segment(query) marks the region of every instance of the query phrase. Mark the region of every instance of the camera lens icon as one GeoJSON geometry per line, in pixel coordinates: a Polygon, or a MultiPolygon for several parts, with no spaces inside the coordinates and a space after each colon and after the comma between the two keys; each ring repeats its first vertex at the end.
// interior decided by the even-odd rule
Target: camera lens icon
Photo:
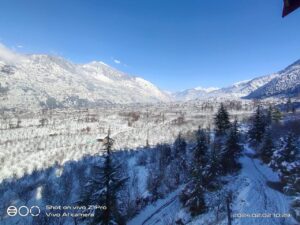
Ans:
{"type": "Polygon", "coordinates": [[[23,217],[28,216],[29,212],[29,208],[26,206],[23,206],[19,207],[19,215],[23,217]]]}
{"type": "Polygon", "coordinates": [[[29,215],[34,217],[39,216],[39,215],[41,211],[39,207],[37,206],[33,206],[30,208],[29,208],[26,206],[21,206],[18,208],[15,206],[9,206],[7,209],[7,215],[12,217],[17,215],[18,214],[20,216],[25,217],[29,215]]]}
{"type": "Polygon", "coordinates": [[[39,215],[41,211],[39,207],[37,206],[33,206],[30,208],[30,212],[31,216],[39,216],[39,215]]]}
{"type": "Polygon", "coordinates": [[[8,216],[16,216],[18,212],[18,211],[17,207],[14,206],[10,206],[7,208],[7,212],[8,216]]]}

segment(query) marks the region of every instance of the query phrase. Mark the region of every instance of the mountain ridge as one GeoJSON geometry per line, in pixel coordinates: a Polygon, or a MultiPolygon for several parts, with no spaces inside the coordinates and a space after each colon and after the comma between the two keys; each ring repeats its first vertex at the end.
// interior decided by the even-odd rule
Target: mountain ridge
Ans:
{"type": "Polygon", "coordinates": [[[221,88],[208,92],[194,88],[189,89],[178,92],[172,94],[173,97],[180,101],[192,100],[196,99],[219,98],[241,98],[250,99],[257,98],[280,97],[292,97],[300,95],[300,60],[296,61],[279,72],[263,76],[256,77],[252,79],[244,81],[237,82],[229,86],[221,88]]]}
{"type": "Polygon", "coordinates": [[[100,106],[104,104],[117,104],[150,103],[177,101],[188,101],[196,99],[238,99],[243,98],[248,99],[259,98],[299,96],[300,90],[300,60],[296,61],[279,72],[263,76],[256,77],[250,80],[240,81],[226,87],[220,88],[211,87],[209,88],[204,88],[200,86],[174,93],[169,93],[160,89],[150,82],[140,77],[129,75],[114,68],[100,61],[94,61],[84,64],[76,64],[61,57],[44,54],[18,54],[0,45],[0,109],[10,110],[17,108],[21,109],[26,108],[38,109],[43,108],[76,107],[91,107],[100,106]]]}
{"type": "Polygon", "coordinates": [[[259,88],[253,92],[249,94],[246,98],[257,98],[278,97],[295,97],[299,95],[300,93],[300,60],[298,60],[293,63],[284,69],[278,72],[278,76],[263,86],[259,88]]]}
{"type": "Polygon", "coordinates": [[[135,76],[131,76],[116,69],[102,62],[95,61],[85,64],[75,64],[63,58],[44,54],[21,55],[10,52],[10,57],[8,61],[0,54],[0,108],[10,109],[17,108],[34,108],[81,107],[88,107],[106,104],[150,103],[170,101],[170,96],[150,82],[135,76]],[[15,58],[18,60],[11,61],[15,58]]]}

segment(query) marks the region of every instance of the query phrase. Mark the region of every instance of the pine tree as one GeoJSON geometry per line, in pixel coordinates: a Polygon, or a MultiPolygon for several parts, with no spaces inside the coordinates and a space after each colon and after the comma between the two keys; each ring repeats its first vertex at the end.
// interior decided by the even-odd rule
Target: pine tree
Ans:
{"type": "Polygon", "coordinates": [[[222,102],[221,104],[216,115],[215,116],[215,124],[216,134],[218,135],[222,135],[226,133],[226,132],[230,127],[229,114],[223,104],[222,102]]]}
{"type": "Polygon", "coordinates": [[[300,161],[298,157],[297,159],[297,154],[299,153],[299,149],[297,145],[295,136],[293,133],[289,133],[285,139],[283,139],[280,149],[275,151],[273,155],[271,163],[270,163],[272,167],[278,170],[280,174],[282,182],[286,185],[285,189],[285,192],[291,192],[291,190],[297,189],[297,180],[299,179],[300,167],[300,161]]]}
{"type": "Polygon", "coordinates": [[[159,156],[159,167],[162,172],[165,170],[165,169],[169,164],[171,160],[171,156],[172,152],[170,146],[171,145],[165,144],[158,144],[157,147],[158,152],[159,156]]]}
{"type": "Polygon", "coordinates": [[[192,216],[196,216],[204,212],[205,212],[206,208],[207,208],[204,197],[204,187],[202,186],[202,182],[200,176],[198,179],[196,178],[191,182],[187,184],[187,185],[183,190],[180,196],[180,199],[184,206],[187,207],[190,212],[192,216]]]}
{"type": "Polygon", "coordinates": [[[217,146],[218,145],[214,145],[211,149],[208,159],[207,167],[204,171],[204,183],[208,185],[206,186],[211,189],[211,188],[215,188],[217,179],[218,177],[222,172],[222,156],[220,150],[217,146]]]}
{"type": "Polygon", "coordinates": [[[194,162],[193,164],[197,166],[197,168],[201,169],[205,168],[205,167],[207,164],[208,146],[208,140],[207,136],[205,132],[199,128],[196,135],[197,135],[197,142],[195,147],[193,151],[194,151],[194,162]]]}
{"type": "Polygon", "coordinates": [[[255,114],[252,119],[252,125],[249,131],[249,135],[252,142],[253,141],[257,143],[261,143],[262,140],[266,129],[265,117],[260,106],[258,106],[255,114]]]}
{"type": "Polygon", "coordinates": [[[291,98],[288,98],[287,102],[286,103],[286,112],[288,113],[292,111],[293,106],[292,105],[291,98]]]}
{"type": "Polygon", "coordinates": [[[272,117],[272,118],[275,123],[279,123],[282,118],[282,114],[280,110],[276,107],[273,112],[272,117]]]}
{"type": "Polygon", "coordinates": [[[156,200],[162,197],[164,197],[163,196],[160,190],[161,186],[163,182],[164,177],[163,176],[165,175],[164,172],[160,171],[159,167],[155,166],[153,167],[152,167],[147,178],[147,188],[152,195],[152,200],[156,200]]]}
{"type": "Polygon", "coordinates": [[[265,135],[263,141],[262,146],[260,152],[260,156],[263,162],[267,164],[271,161],[271,158],[275,150],[275,148],[271,134],[269,130],[268,130],[265,135]]]}
{"type": "Polygon", "coordinates": [[[186,160],[186,150],[187,144],[185,140],[182,136],[180,132],[174,143],[173,148],[173,156],[172,167],[174,168],[172,174],[175,180],[175,184],[177,185],[181,182],[186,179],[188,171],[188,166],[186,160]]]}
{"type": "Polygon", "coordinates": [[[296,142],[296,139],[294,134],[290,132],[286,138],[286,144],[283,149],[282,152],[282,159],[287,162],[290,163],[291,163],[295,161],[298,149],[296,142]]]}
{"type": "Polygon", "coordinates": [[[181,133],[179,133],[174,143],[174,149],[173,147],[174,152],[174,156],[175,158],[181,155],[185,155],[186,153],[186,148],[187,144],[185,140],[182,136],[181,133]]]}
{"type": "Polygon", "coordinates": [[[267,127],[272,125],[273,120],[272,117],[273,111],[273,107],[270,105],[267,111],[267,113],[265,119],[265,123],[267,127]]]}
{"type": "Polygon", "coordinates": [[[171,162],[172,158],[172,151],[169,144],[157,144],[156,148],[155,149],[155,154],[153,162],[154,164],[150,171],[149,170],[149,174],[147,182],[147,186],[149,191],[152,195],[152,199],[155,200],[159,198],[163,197],[162,185],[165,179],[167,169],[171,162]]]}
{"type": "Polygon", "coordinates": [[[240,144],[239,143],[240,135],[238,129],[238,124],[235,120],[230,130],[230,132],[228,136],[226,141],[222,159],[223,170],[226,172],[231,172],[239,168],[238,157],[240,156],[242,148],[240,144]]]}
{"type": "Polygon", "coordinates": [[[121,164],[117,164],[113,158],[111,150],[113,145],[114,140],[110,136],[110,131],[108,134],[102,141],[105,148],[104,162],[103,165],[96,164],[93,168],[92,175],[87,184],[81,198],[80,203],[83,205],[101,205],[106,207],[106,210],[95,209],[94,212],[95,215],[91,224],[101,224],[105,225],[118,224],[123,224],[120,213],[117,203],[117,196],[118,192],[123,186],[126,182],[127,178],[122,177],[121,170],[121,164]]]}
{"type": "Polygon", "coordinates": [[[197,132],[197,143],[193,153],[193,158],[190,182],[186,186],[182,192],[180,198],[184,206],[188,208],[192,216],[198,215],[204,212],[206,208],[204,197],[204,176],[205,172],[204,171],[207,164],[207,157],[208,151],[207,136],[203,130],[199,129],[197,132]]]}

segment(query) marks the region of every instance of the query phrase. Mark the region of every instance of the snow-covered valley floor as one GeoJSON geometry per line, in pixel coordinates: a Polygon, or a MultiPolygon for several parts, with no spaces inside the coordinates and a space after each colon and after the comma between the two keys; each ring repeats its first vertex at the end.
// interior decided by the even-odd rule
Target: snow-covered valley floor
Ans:
{"type": "MultiPolygon", "coordinates": [[[[113,106],[95,109],[89,109],[75,110],[69,109],[30,113],[11,113],[5,112],[0,115],[0,181],[6,178],[17,177],[22,177],[25,173],[29,174],[35,169],[43,169],[48,168],[57,162],[61,165],[70,160],[80,160],[83,156],[99,154],[101,147],[97,141],[97,139],[105,136],[109,128],[115,140],[114,149],[118,150],[123,149],[135,149],[146,145],[147,139],[149,144],[153,146],[159,143],[172,143],[180,131],[181,132],[188,135],[199,127],[206,127],[210,126],[214,114],[219,104],[215,103],[200,102],[198,103],[182,103],[149,105],[119,106],[113,106]]],[[[241,119],[248,116],[253,112],[253,103],[250,101],[245,101],[237,104],[241,104],[241,111],[230,110],[231,114],[241,119]]]]}
{"type": "MultiPolygon", "coordinates": [[[[218,191],[204,193],[208,208],[205,213],[193,218],[189,216],[183,207],[180,198],[181,191],[183,187],[182,183],[172,186],[165,183],[160,187],[169,188],[163,190],[160,197],[154,198],[150,190],[151,182],[156,177],[158,157],[156,143],[169,143],[171,149],[177,135],[181,132],[187,141],[192,152],[193,148],[195,131],[200,127],[213,129],[212,123],[218,104],[210,105],[206,103],[193,104],[150,106],[81,110],[55,110],[51,112],[19,115],[13,114],[3,114],[0,119],[0,190],[4,193],[0,199],[5,204],[0,204],[2,211],[4,224],[13,224],[5,213],[6,208],[12,204],[22,205],[29,203],[41,205],[54,199],[61,204],[69,204],[71,200],[75,202],[79,198],[87,177],[90,173],[91,165],[102,157],[100,151],[104,147],[96,140],[105,136],[110,127],[114,141],[114,150],[125,150],[115,152],[124,163],[124,171],[128,172],[128,196],[126,200],[132,211],[128,218],[128,225],[174,225],[178,219],[184,219],[184,225],[227,225],[226,209],[224,209],[225,198],[229,192],[233,193],[232,211],[233,225],[296,225],[297,223],[289,213],[291,199],[287,196],[269,186],[268,182],[279,182],[278,174],[274,172],[266,165],[254,157],[254,151],[245,144],[244,155],[239,159],[242,167],[239,172],[221,178],[224,186],[218,191]],[[70,195],[65,202],[60,203],[60,194],[70,195]],[[62,193],[57,193],[55,189],[56,185],[63,185],[58,189],[63,189],[62,193]],[[147,140],[150,146],[145,147],[147,140]]],[[[247,128],[247,119],[253,112],[253,106],[251,102],[244,102],[241,111],[231,110],[229,115],[241,121],[241,132],[245,132],[247,128]]],[[[171,176],[177,167],[177,163],[174,167],[166,167],[163,173],[171,176]]],[[[73,224],[68,220],[61,220],[61,224],[73,224]]],[[[192,162],[192,154],[187,157],[187,162],[192,162]]],[[[25,224],[30,224],[31,220],[25,224]]]]}

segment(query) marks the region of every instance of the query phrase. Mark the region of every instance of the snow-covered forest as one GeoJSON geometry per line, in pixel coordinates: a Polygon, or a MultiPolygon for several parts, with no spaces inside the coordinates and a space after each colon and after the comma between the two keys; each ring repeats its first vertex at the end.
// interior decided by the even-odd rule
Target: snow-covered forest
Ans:
{"type": "Polygon", "coordinates": [[[92,109],[68,109],[46,110],[31,112],[1,111],[0,144],[1,206],[0,224],[127,224],[131,225],[162,224],[170,225],[175,224],[297,224],[300,220],[300,165],[299,156],[300,116],[295,103],[291,99],[274,100],[266,101],[237,100],[215,101],[201,100],[187,102],[144,105],[115,105],[92,109]],[[17,207],[26,206],[39,206],[38,216],[8,216],[6,209],[12,205],[17,207]]]}

